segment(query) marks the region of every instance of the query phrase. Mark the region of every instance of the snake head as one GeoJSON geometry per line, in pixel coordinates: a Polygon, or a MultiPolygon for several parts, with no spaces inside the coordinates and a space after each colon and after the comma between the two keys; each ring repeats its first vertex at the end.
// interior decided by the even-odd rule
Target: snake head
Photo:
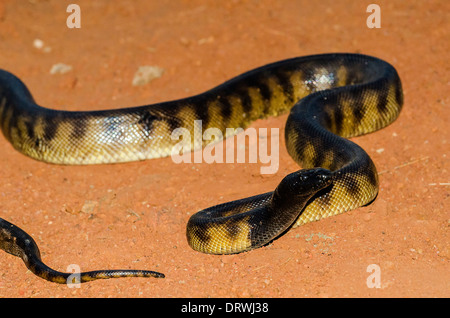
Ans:
{"type": "Polygon", "coordinates": [[[294,196],[309,197],[332,184],[332,171],[322,168],[314,168],[312,169],[304,169],[290,174],[285,177],[278,186],[276,191],[283,196],[292,197],[294,196]]]}
{"type": "Polygon", "coordinates": [[[289,216],[289,220],[285,223],[293,222],[304,208],[310,199],[320,191],[330,186],[333,180],[333,173],[329,170],[322,168],[315,168],[311,169],[304,169],[287,175],[280,183],[273,193],[269,211],[273,212],[276,215],[289,216]]]}

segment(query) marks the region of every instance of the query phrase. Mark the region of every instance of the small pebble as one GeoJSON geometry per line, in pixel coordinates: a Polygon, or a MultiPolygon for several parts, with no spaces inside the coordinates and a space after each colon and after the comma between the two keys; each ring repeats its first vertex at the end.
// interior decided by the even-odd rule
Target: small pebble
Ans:
{"type": "Polygon", "coordinates": [[[40,39],[36,39],[33,41],[33,45],[36,49],[41,50],[46,53],[52,52],[51,51],[51,47],[45,45],[44,41],[43,41],[40,39]]]}
{"type": "Polygon", "coordinates": [[[53,65],[50,71],[50,74],[63,74],[68,72],[72,70],[72,66],[62,63],[58,63],[53,65]]]}
{"type": "Polygon", "coordinates": [[[38,49],[42,49],[44,47],[44,43],[43,41],[39,39],[35,39],[33,42],[33,46],[38,49]]]}
{"type": "Polygon", "coordinates": [[[157,66],[140,66],[134,76],[132,83],[133,86],[139,86],[147,84],[153,80],[154,79],[161,77],[164,72],[164,69],[157,66]]]}

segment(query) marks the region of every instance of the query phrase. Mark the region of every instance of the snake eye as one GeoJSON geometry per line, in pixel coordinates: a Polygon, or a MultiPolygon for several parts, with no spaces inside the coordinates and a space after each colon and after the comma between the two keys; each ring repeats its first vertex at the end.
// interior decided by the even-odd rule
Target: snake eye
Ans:
{"type": "Polygon", "coordinates": [[[320,174],[317,176],[319,180],[323,181],[327,181],[331,179],[332,175],[331,177],[331,174],[327,173],[329,174],[320,174]]]}

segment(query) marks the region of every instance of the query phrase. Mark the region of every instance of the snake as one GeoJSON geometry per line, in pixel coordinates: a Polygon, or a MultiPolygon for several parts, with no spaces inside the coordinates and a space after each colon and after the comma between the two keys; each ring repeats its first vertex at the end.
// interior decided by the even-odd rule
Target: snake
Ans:
{"type": "MultiPolygon", "coordinates": [[[[285,176],[273,191],[216,205],[199,211],[190,217],[186,226],[186,235],[189,246],[196,251],[211,254],[231,254],[245,252],[269,244],[292,228],[367,205],[374,201],[378,195],[379,181],[376,167],[369,155],[350,139],[382,129],[396,120],[403,106],[402,84],[396,69],[389,63],[376,57],[354,53],[328,53],[291,58],[271,63],[246,72],[202,93],[188,97],[149,105],[94,111],[66,111],[47,108],[37,105],[25,84],[10,72],[0,70],[0,125],[4,136],[16,150],[34,159],[53,164],[72,165],[109,164],[159,158],[170,156],[180,139],[173,138],[172,131],[181,127],[188,130],[192,137],[199,128],[194,122],[202,120],[201,134],[208,128],[218,128],[226,139],[231,136],[228,128],[246,128],[257,119],[288,114],[284,131],[287,151],[301,169],[285,176]]],[[[25,231],[0,218],[0,247],[7,252],[22,258],[28,268],[39,277],[58,283],[66,283],[68,273],[55,272],[43,263],[36,243],[25,231]]],[[[120,271],[95,271],[80,274],[82,282],[102,278],[125,277],[165,277],[160,272],[124,270],[120,271]]],[[[200,149],[218,140],[186,138],[191,152],[200,149]]]]}

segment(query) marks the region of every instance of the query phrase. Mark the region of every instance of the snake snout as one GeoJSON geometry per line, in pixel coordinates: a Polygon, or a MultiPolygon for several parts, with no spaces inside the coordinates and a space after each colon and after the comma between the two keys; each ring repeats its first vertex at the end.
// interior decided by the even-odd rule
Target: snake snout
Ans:
{"type": "Polygon", "coordinates": [[[322,168],[313,168],[315,169],[301,170],[299,177],[300,183],[304,188],[308,188],[311,192],[320,190],[328,186],[332,183],[332,171],[322,168]]]}
{"type": "Polygon", "coordinates": [[[295,172],[289,175],[280,183],[279,187],[285,189],[282,191],[288,191],[292,194],[303,196],[313,194],[320,190],[329,186],[332,182],[332,172],[326,169],[320,168],[316,168],[312,169],[306,169],[295,172]]]}

